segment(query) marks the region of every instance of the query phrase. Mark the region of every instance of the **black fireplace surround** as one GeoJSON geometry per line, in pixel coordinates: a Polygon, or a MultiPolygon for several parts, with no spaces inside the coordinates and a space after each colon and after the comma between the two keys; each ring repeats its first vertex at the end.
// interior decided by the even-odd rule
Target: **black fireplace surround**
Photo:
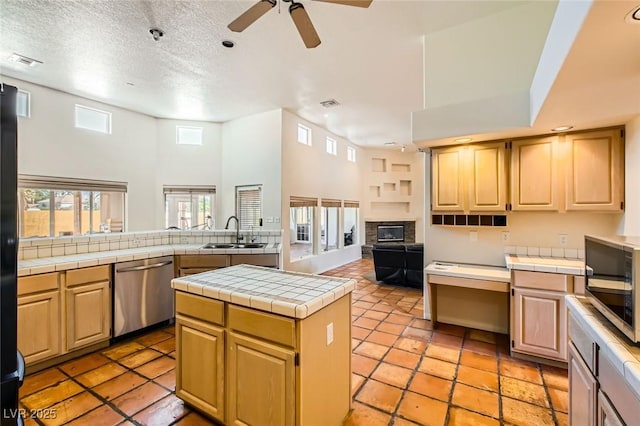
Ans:
{"type": "Polygon", "coordinates": [[[424,251],[423,244],[374,244],[372,250],[376,280],[389,284],[423,289],[423,263],[424,251]]]}

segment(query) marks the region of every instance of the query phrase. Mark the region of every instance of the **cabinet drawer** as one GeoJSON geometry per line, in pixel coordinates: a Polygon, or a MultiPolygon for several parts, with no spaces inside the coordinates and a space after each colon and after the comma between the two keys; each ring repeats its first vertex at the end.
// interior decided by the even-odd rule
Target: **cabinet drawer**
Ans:
{"type": "Polygon", "coordinates": [[[592,374],[597,375],[595,358],[596,360],[596,344],[594,341],[580,325],[571,312],[569,315],[569,338],[578,351],[581,357],[588,367],[592,374]]]}
{"type": "Polygon", "coordinates": [[[278,267],[278,254],[231,254],[231,265],[246,264],[261,266],[274,267],[278,267]]]}
{"type": "Polygon", "coordinates": [[[216,269],[220,269],[217,267],[205,267],[203,268],[180,268],[178,271],[178,276],[181,277],[192,275],[204,272],[208,272],[216,269]]]}
{"type": "Polygon", "coordinates": [[[30,276],[23,277],[19,277],[17,281],[17,294],[18,296],[50,290],[54,290],[60,287],[60,272],[55,272],[53,273],[49,273],[30,276]]]}
{"type": "Polygon", "coordinates": [[[551,273],[514,270],[513,273],[513,286],[518,287],[565,292],[572,292],[572,280],[568,275],[551,273]]]}
{"type": "Polygon", "coordinates": [[[66,271],[66,286],[69,287],[76,285],[102,281],[108,281],[110,278],[110,268],[108,265],[99,266],[66,271]]]}
{"type": "Polygon", "coordinates": [[[191,256],[187,255],[188,256],[180,256],[178,262],[179,268],[193,268],[220,267],[224,267],[229,266],[229,255],[195,255],[191,256]]]}
{"type": "Polygon", "coordinates": [[[179,291],[175,291],[175,301],[176,313],[192,317],[215,324],[224,325],[224,303],[220,301],[179,291]]]}
{"type": "Polygon", "coordinates": [[[247,309],[229,303],[228,314],[228,324],[229,328],[246,334],[255,336],[291,347],[295,347],[295,319],[247,309]]]}

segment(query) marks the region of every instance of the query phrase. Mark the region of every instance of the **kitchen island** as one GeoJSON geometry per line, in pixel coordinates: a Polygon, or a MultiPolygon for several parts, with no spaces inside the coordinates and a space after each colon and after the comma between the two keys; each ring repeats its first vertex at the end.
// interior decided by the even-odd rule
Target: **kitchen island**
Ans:
{"type": "Polygon", "coordinates": [[[176,319],[176,395],[188,404],[214,419],[227,424],[269,425],[341,425],[350,409],[351,351],[351,292],[355,287],[355,280],[282,271],[256,266],[238,265],[227,268],[174,279],[176,319]]]}

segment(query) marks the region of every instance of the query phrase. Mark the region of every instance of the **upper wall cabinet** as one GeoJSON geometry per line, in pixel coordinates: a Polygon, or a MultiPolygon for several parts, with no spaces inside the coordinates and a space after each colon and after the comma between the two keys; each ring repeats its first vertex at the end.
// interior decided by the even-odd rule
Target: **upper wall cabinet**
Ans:
{"type": "Polygon", "coordinates": [[[593,211],[623,211],[624,189],[623,140],[620,128],[607,130],[570,134],[565,137],[566,151],[568,156],[566,164],[566,211],[588,210],[593,211]]]}
{"type": "Polygon", "coordinates": [[[468,211],[506,211],[506,181],[505,158],[505,144],[501,142],[436,149],[432,149],[432,210],[453,212],[468,211]]]}
{"type": "Polygon", "coordinates": [[[512,141],[511,164],[511,195],[512,211],[559,211],[559,191],[561,187],[558,170],[559,158],[559,142],[557,136],[512,141]]]}

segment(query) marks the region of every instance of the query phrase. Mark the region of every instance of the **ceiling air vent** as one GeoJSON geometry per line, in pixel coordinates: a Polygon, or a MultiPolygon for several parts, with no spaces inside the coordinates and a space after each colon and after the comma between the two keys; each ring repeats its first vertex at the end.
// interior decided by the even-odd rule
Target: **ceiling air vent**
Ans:
{"type": "Polygon", "coordinates": [[[11,54],[8,59],[13,62],[28,66],[33,67],[39,64],[42,64],[42,61],[41,61],[31,58],[15,53],[11,54]]]}
{"type": "Polygon", "coordinates": [[[334,107],[340,105],[339,102],[334,99],[331,99],[320,102],[320,103],[323,107],[328,108],[334,107]]]}

